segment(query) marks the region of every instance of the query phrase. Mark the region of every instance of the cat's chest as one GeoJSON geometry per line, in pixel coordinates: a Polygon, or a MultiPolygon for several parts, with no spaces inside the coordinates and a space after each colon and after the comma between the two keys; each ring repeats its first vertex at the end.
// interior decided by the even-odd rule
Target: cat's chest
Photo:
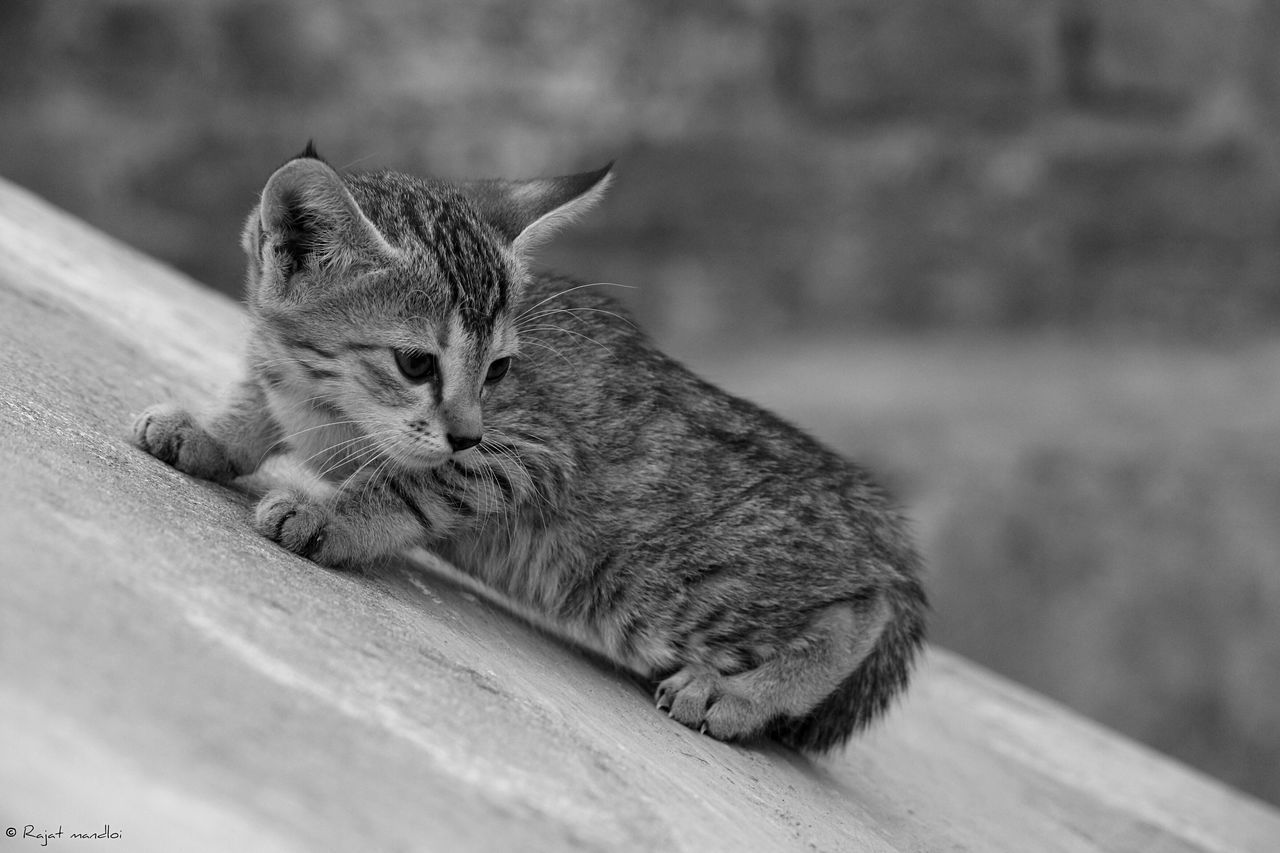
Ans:
{"type": "Polygon", "coordinates": [[[363,439],[350,423],[345,423],[334,413],[308,405],[284,395],[270,394],[267,402],[294,459],[325,479],[340,481],[356,471],[371,453],[367,439],[363,439]]]}

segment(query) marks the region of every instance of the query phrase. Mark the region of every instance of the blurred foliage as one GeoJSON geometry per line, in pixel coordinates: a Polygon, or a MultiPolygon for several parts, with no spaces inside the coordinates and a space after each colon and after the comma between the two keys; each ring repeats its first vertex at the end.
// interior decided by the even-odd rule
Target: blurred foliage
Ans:
{"type": "Polygon", "coordinates": [[[1216,355],[1095,358],[1090,347],[914,350],[849,350],[848,341],[899,330],[1036,331],[1223,343],[1275,329],[1280,301],[1280,3],[1197,0],[745,0],[677,2],[323,0],[4,0],[0,15],[0,173],[227,293],[240,291],[239,225],[272,168],[313,138],[335,166],[389,167],[448,176],[520,176],[578,170],[618,158],[619,179],[609,201],[550,248],[543,260],[582,277],[638,285],[636,310],[670,347],[693,352],[730,341],[739,354],[736,385],[891,473],[916,508],[937,577],[938,639],[1233,782],[1280,803],[1277,692],[1280,541],[1270,523],[1280,506],[1274,412],[1258,401],[1280,400],[1272,351],[1253,359],[1250,385],[1216,355]],[[844,341],[834,359],[791,357],[774,345],[820,332],[844,341]],[[1232,432],[1235,417],[1253,417],[1254,431],[1232,432]]]}

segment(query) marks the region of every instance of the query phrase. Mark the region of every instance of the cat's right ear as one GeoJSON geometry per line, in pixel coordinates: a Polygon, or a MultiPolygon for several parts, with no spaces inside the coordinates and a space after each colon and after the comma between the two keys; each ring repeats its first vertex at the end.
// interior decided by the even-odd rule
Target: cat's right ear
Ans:
{"type": "Polygon", "coordinates": [[[579,217],[599,201],[611,183],[613,162],[598,170],[552,178],[541,178],[521,181],[489,180],[474,181],[463,184],[463,189],[485,218],[510,242],[517,254],[524,255],[554,235],[561,227],[579,217]]]}
{"type": "Polygon", "coordinates": [[[282,296],[290,292],[294,281],[301,273],[318,274],[368,264],[395,254],[395,250],[369,221],[336,172],[309,149],[308,153],[281,166],[267,181],[259,204],[246,225],[244,240],[257,290],[260,295],[274,294],[282,296]]]}

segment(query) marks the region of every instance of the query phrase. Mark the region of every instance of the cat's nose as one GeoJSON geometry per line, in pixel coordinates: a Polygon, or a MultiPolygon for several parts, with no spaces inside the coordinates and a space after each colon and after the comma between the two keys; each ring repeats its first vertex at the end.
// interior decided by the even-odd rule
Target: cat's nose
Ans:
{"type": "Polygon", "coordinates": [[[456,435],[449,432],[447,439],[454,453],[468,449],[480,443],[483,437],[479,435],[456,435]]]}

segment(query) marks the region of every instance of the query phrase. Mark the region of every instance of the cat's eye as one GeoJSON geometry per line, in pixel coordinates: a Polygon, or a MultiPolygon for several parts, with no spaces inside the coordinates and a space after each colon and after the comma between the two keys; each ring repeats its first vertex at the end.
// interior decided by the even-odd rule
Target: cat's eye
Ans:
{"type": "Polygon", "coordinates": [[[394,350],[395,360],[398,368],[404,377],[415,383],[430,381],[437,377],[437,360],[433,354],[417,351],[394,350]]]}
{"type": "Polygon", "coordinates": [[[494,384],[501,380],[507,373],[510,367],[511,361],[511,357],[503,357],[494,360],[489,366],[485,376],[485,384],[494,384]]]}

